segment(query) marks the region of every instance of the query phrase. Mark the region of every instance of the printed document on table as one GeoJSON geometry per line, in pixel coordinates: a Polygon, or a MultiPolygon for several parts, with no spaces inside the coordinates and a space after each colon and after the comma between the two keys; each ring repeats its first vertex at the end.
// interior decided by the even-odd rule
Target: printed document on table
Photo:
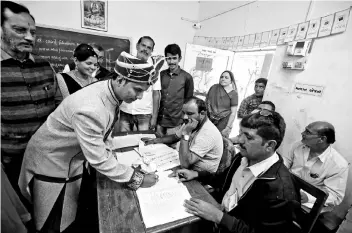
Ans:
{"type": "Polygon", "coordinates": [[[185,199],[189,200],[191,196],[188,191],[188,190],[184,184],[174,177],[168,177],[169,172],[158,172],[159,177],[159,181],[153,186],[149,188],[140,188],[136,191],[138,198],[141,211],[144,223],[146,228],[148,228],[182,219],[193,216],[185,211],[185,207],[183,205],[185,199]]]}
{"type": "Polygon", "coordinates": [[[179,166],[180,164],[179,156],[178,151],[164,144],[153,144],[145,146],[143,142],[139,142],[139,148],[135,148],[136,151],[142,156],[144,163],[149,164],[149,163],[153,163],[157,166],[157,171],[164,171],[179,166]]]}
{"type": "Polygon", "coordinates": [[[153,134],[131,134],[129,135],[121,136],[117,136],[112,138],[112,149],[116,149],[128,147],[133,146],[138,146],[139,141],[144,137],[151,138],[155,138],[155,135],[153,134]]]}

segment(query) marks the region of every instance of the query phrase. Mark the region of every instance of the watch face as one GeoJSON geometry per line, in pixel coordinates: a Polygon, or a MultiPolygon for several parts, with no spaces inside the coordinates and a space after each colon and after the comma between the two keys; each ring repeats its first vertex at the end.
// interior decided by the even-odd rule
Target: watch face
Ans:
{"type": "Polygon", "coordinates": [[[187,141],[189,140],[189,135],[183,135],[183,139],[187,141]]]}

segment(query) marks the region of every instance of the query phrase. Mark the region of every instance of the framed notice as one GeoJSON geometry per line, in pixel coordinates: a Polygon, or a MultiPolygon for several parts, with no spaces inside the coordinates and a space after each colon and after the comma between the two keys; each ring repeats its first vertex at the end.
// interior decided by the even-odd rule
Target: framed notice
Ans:
{"type": "Polygon", "coordinates": [[[271,33],[270,42],[269,40],[269,45],[276,45],[277,42],[280,34],[280,29],[275,29],[277,30],[273,30],[271,33]]]}
{"type": "Polygon", "coordinates": [[[345,31],[346,30],[349,16],[350,9],[349,9],[335,13],[335,18],[331,33],[332,34],[340,33],[345,31]]]}
{"type": "Polygon", "coordinates": [[[107,17],[107,0],[89,0],[91,1],[85,0],[81,0],[81,24],[82,28],[86,28],[95,30],[104,31],[108,31],[107,17]]]}
{"type": "Polygon", "coordinates": [[[317,36],[319,31],[320,23],[321,19],[319,18],[320,19],[316,19],[310,20],[310,21],[307,34],[306,38],[309,39],[318,37],[317,36]]]}
{"type": "Polygon", "coordinates": [[[334,18],[334,14],[333,14],[326,16],[321,19],[320,28],[318,33],[318,37],[320,37],[327,36],[331,34],[331,31],[333,23],[334,18]]]}
{"type": "Polygon", "coordinates": [[[307,31],[308,31],[309,22],[306,22],[299,24],[297,32],[295,39],[296,40],[302,40],[306,38],[307,31]]]}
{"type": "Polygon", "coordinates": [[[288,29],[287,35],[284,41],[285,42],[289,42],[293,41],[296,35],[298,28],[298,24],[294,25],[291,25],[288,29]]]}
{"type": "Polygon", "coordinates": [[[287,36],[288,31],[288,27],[280,29],[280,32],[279,37],[277,42],[277,46],[278,45],[284,44],[286,36],[287,36]]]}

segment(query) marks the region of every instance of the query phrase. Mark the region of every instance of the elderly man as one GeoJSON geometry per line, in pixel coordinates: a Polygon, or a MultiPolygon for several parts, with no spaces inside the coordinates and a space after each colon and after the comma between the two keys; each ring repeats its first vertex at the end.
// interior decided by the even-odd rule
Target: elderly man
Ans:
{"type": "Polygon", "coordinates": [[[61,101],[62,97],[57,85],[55,73],[48,61],[42,59],[42,58],[31,53],[35,42],[35,36],[36,28],[34,18],[26,7],[10,1],[1,1],[1,90],[1,160],[4,166],[4,169],[12,185],[16,188],[24,152],[28,142],[31,137],[61,101]]]}
{"type": "Polygon", "coordinates": [[[196,97],[191,97],[184,105],[182,110],[184,123],[181,127],[175,134],[153,139],[143,139],[147,144],[160,143],[172,144],[180,141],[179,151],[179,155],[181,166],[185,168],[193,169],[197,171],[207,171],[214,174],[217,171],[223,151],[223,142],[221,134],[217,128],[207,117],[206,105],[204,101],[196,97]]]}
{"type": "Polygon", "coordinates": [[[230,166],[224,172],[217,174],[212,174],[185,169],[177,170],[173,175],[178,176],[182,182],[187,180],[197,179],[205,184],[209,184],[218,189],[217,201],[222,204],[220,208],[216,207],[208,203],[195,198],[189,200],[185,200],[186,211],[190,213],[201,217],[217,224],[217,232],[234,232],[238,233],[251,232],[261,233],[272,232],[282,233],[287,232],[291,232],[295,215],[295,210],[300,207],[299,202],[299,194],[296,190],[293,180],[288,170],[284,165],[283,160],[276,152],[283,139],[285,131],[285,122],[279,113],[263,110],[257,113],[245,116],[240,123],[240,133],[238,137],[240,153],[235,156],[230,166]]]}
{"type": "MultiPolygon", "coordinates": [[[[160,91],[161,89],[160,80],[158,79],[155,84],[150,87],[144,94],[142,99],[134,101],[133,103],[127,103],[123,102],[120,107],[120,119],[118,123],[117,131],[124,132],[129,131],[133,131],[134,125],[138,131],[148,130],[151,129],[155,129],[156,126],[160,100],[160,91]]],[[[155,44],[154,40],[148,36],[142,36],[138,41],[136,46],[137,52],[137,58],[138,58],[144,61],[148,61],[154,48],[155,44]]],[[[158,64],[160,67],[164,62],[164,60],[160,60],[158,64]]],[[[157,61],[153,61],[153,63],[157,61]]]]}
{"type": "Polygon", "coordinates": [[[245,98],[241,103],[237,113],[238,118],[242,118],[247,115],[251,114],[251,112],[257,108],[262,101],[267,82],[267,79],[263,78],[260,78],[255,81],[255,85],[254,89],[255,93],[245,98]]]}
{"type": "MultiPolygon", "coordinates": [[[[331,145],[335,142],[335,131],[334,126],[327,122],[317,121],[308,125],[302,133],[302,140],[294,144],[288,155],[285,159],[285,164],[290,170],[293,173],[310,183],[327,192],[329,195],[325,203],[324,211],[329,211],[335,206],[341,203],[345,194],[348,174],[348,164],[344,157],[337,152],[331,145]]],[[[303,205],[309,208],[313,206],[315,199],[307,193],[302,191],[301,196],[303,205]]]]}
{"type": "Polygon", "coordinates": [[[60,106],[49,116],[47,120],[29,141],[24,157],[19,181],[19,185],[22,193],[34,206],[34,219],[37,231],[46,232],[51,230],[60,232],[67,228],[75,220],[77,208],[77,201],[82,179],[83,165],[86,160],[95,169],[115,182],[124,183],[130,188],[147,187],[154,185],[157,180],[157,176],[150,174],[145,175],[130,167],[120,164],[115,158],[111,149],[111,141],[110,133],[117,119],[120,103],[124,101],[129,103],[142,98],[144,92],[156,81],[157,73],[153,66],[128,54],[123,52],[116,62],[115,70],[118,76],[113,79],[98,82],[78,91],[64,99],[60,106]]]}

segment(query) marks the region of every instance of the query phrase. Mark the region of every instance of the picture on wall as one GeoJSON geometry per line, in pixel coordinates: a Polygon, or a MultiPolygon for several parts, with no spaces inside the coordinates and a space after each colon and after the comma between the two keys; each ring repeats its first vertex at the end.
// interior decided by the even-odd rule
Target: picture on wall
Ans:
{"type": "Polygon", "coordinates": [[[106,31],[108,30],[107,17],[107,0],[81,0],[81,20],[82,28],[86,28],[96,30],[102,31],[106,31]]]}

